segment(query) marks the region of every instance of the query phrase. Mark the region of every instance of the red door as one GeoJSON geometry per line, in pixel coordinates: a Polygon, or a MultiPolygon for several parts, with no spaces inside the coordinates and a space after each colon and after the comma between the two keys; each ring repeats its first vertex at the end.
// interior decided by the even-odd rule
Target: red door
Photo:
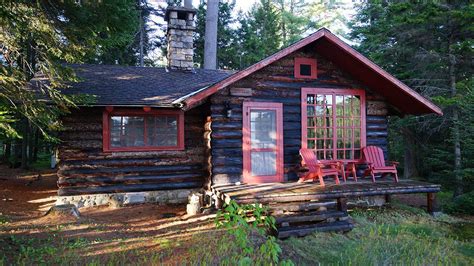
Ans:
{"type": "Polygon", "coordinates": [[[243,181],[246,183],[258,183],[279,182],[283,182],[283,138],[282,103],[243,102],[243,181]]]}

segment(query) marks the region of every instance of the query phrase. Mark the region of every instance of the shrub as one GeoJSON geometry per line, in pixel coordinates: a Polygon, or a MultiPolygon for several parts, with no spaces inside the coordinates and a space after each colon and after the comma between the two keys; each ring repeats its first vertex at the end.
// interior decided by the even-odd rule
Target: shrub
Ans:
{"type": "Polygon", "coordinates": [[[282,251],[280,246],[274,236],[266,236],[266,232],[276,230],[275,221],[273,217],[267,215],[267,209],[258,204],[240,205],[232,200],[223,210],[218,212],[215,222],[218,228],[225,228],[228,234],[232,236],[241,252],[235,257],[230,258],[222,264],[255,265],[274,265],[278,264],[287,265],[293,265],[291,261],[279,261],[279,256],[282,251]],[[267,239],[257,247],[249,237],[250,236],[255,233],[267,239]]]}
{"type": "Polygon", "coordinates": [[[446,203],[443,207],[446,212],[451,213],[474,215],[474,191],[471,192],[467,193],[466,193],[459,196],[455,198],[450,202],[446,203]]]}

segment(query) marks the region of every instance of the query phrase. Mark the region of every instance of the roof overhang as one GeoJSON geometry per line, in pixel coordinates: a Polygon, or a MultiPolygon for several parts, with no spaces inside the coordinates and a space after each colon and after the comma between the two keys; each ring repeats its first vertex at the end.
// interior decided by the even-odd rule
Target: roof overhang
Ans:
{"type": "Polygon", "coordinates": [[[442,110],[432,102],[421,95],[387,72],[344,42],[324,27],[309,36],[287,47],[247,68],[236,73],[211,86],[188,95],[180,99],[184,105],[184,109],[190,109],[202,102],[209,96],[284,57],[308,45],[313,43],[318,51],[324,56],[367,86],[374,92],[379,94],[386,98],[388,102],[403,114],[412,114],[417,115],[433,113],[443,115],[442,110]]]}

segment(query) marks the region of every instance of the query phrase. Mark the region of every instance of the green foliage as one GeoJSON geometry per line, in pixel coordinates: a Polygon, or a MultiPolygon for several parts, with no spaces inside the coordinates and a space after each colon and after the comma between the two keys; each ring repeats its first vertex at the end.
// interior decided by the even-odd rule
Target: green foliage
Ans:
{"type": "Polygon", "coordinates": [[[474,191],[471,191],[471,192],[463,194],[454,198],[454,199],[449,198],[449,200],[445,199],[445,201],[443,201],[443,210],[447,212],[447,213],[456,214],[461,214],[474,215],[474,191]]]}
{"type": "MultiPolygon", "coordinates": [[[[232,200],[223,210],[218,212],[215,222],[218,228],[225,228],[235,241],[241,251],[234,256],[230,257],[228,263],[232,264],[247,265],[266,265],[279,263],[279,256],[282,251],[274,236],[268,236],[265,242],[255,249],[250,237],[254,233],[264,235],[267,231],[276,230],[275,221],[273,217],[267,215],[267,209],[258,204],[240,205],[232,200]]],[[[284,265],[290,265],[291,261],[283,261],[284,265]]]]}
{"type": "Polygon", "coordinates": [[[427,214],[398,209],[391,210],[385,209],[369,210],[355,211],[350,214],[356,222],[356,227],[347,234],[315,234],[302,238],[293,238],[284,243],[283,249],[291,248],[298,258],[293,261],[298,264],[312,264],[316,261],[323,265],[432,265],[436,264],[449,265],[471,265],[474,261],[474,247],[470,238],[463,241],[458,240],[451,229],[451,225],[456,225],[460,222],[448,216],[444,216],[436,219],[427,214]]]}
{"type": "Polygon", "coordinates": [[[110,49],[128,44],[132,39],[138,20],[134,0],[117,1],[69,1],[7,1],[0,6],[0,45],[1,49],[0,60],[0,85],[2,89],[0,96],[0,110],[15,119],[4,119],[0,130],[6,135],[15,137],[19,135],[15,127],[5,125],[21,118],[26,118],[33,127],[39,129],[44,136],[51,137],[50,132],[59,129],[61,125],[57,119],[59,115],[66,113],[77,104],[77,98],[63,95],[59,89],[68,87],[64,83],[77,80],[72,71],[64,66],[63,62],[72,63],[90,61],[107,53],[110,49]],[[34,91],[29,88],[30,82],[36,74],[38,80],[49,81],[41,84],[34,82],[37,87],[34,91]]]}
{"type": "Polygon", "coordinates": [[[352,38],[360,42],[358,49],[368,56],[378,64],[424,96],[429,98],[443,109],[444,116],[427,115],[418,117],[406,117],[402,119],[391,119],[390,124],[389,148],[391,158],[400,161],[410,177],[416,176],[441,183],[450,189],[462,187],[466,193],[474,188],[469,181],[473,179],[474,157],[474,144],[471,137],[474,131],[474,113],[472,65],[474,31],[472,27],[474,20],[474,6],[467,1],[461,1],[449,3],[433,2],[418,3],[403,1],[365,1],[359,6],[358,13],[352,27],[352,38]],[[461,152],[461,165],[456,164],[455,146],[459,145],[461,152]]]}

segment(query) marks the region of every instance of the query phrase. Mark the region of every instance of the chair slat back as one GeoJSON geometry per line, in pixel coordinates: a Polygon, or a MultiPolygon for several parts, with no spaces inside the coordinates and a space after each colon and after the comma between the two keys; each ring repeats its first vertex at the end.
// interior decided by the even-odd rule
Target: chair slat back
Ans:
{"type": "Polygon", "coordinates": [[[315,154],[313,150],[309,149],[303,149],[300,149],[300,154],[305,164],[309,169],[310,170],[316,170],[318,166],[318,163],[320,163],[315,154]]]}
{"type": "Polygon", "coordinates": [[[366,161],[371,163],[376,167],[381,167],[385,166],[385,161],[383,151],[380,147],[374,146],[368,146],[363,149],[363,153],[366,161]]]}

